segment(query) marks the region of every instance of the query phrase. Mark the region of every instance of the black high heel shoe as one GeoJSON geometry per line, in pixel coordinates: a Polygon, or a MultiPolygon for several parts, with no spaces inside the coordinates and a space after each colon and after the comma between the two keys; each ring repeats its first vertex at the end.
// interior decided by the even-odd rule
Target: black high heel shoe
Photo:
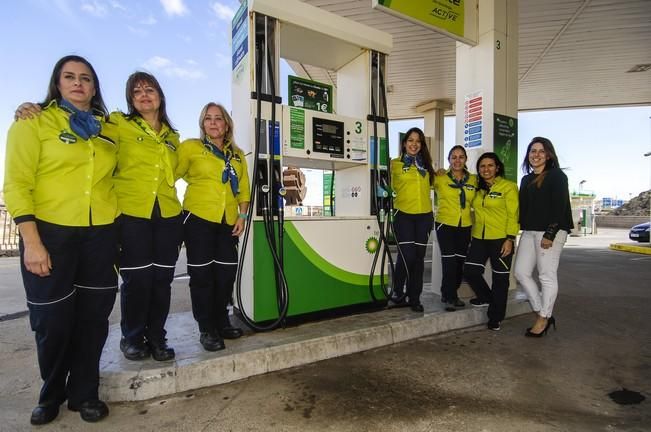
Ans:
{"type": "Polygon", "coordinates": [[[525,333],[526,338],[527,337],[535,337],[539,338],[545,336],[550,327],[553,326],[555,331],[556,331],[556,321],[555,319],[552,315],[549,319],[548,317],[547,323],[544,329],[539,333],[535,333],[531,332],[531,328],[528,328],[525,333]]]}

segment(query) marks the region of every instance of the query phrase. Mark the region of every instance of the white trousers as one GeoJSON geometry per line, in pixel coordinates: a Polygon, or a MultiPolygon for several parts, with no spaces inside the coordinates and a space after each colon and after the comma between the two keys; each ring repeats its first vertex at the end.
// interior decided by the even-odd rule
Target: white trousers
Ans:
{"type": "Polygon", "coordinates": [[[558,284],[557,271],[563,246],[566,241],[568,232],[561,230],[556,235],[551,248],[545,250],[541,246],[541,241],[543,237],[544,231],[523,231],[517,251],[514,273],[516,278],[523,288],[528,298],[533,310],[541,316],[548,318],[552,316],[553,308],[558,292],[558,284]],[[534,268],[537,268],[540,287],[533,277],[534,268]]]}

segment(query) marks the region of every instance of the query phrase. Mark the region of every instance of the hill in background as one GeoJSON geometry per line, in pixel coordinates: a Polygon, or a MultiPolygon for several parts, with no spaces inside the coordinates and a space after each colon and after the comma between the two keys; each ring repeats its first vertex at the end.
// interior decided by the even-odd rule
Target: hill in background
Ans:
{"type": "Polygon", "coordinates": [[[611,211],[610,214],[620,216],[649,216],[650,212],[650,204],[651,190],[640,193],[637,197],[631,199],[630,201],[618,208],[611,211]]]}

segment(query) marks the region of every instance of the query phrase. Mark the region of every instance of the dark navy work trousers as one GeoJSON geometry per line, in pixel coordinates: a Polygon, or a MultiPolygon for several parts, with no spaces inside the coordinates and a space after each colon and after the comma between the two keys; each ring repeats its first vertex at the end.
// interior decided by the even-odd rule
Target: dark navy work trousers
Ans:
{"type": "Polygon", "coordinates": [[[501,258],[500,250],[506,238],[491,240],[472,238],[464,269],[464,276],[479,299],[489,303],[488,314],[489,321],[498,322],[503,320],[505,316],[511,264],[513,253],[501,258]],[[485,265],[489,258],[492,269],[492,287],[489,287],[484,278],[485,265]]]}
{"type": "Polygon", "coordinates": [[[420,296],[422,292],[423,284],[424,260],[429,239],[433,226],[433,213],[410,214],[398,211],[394,219],[394,228],[399,250],[393,282],[394,293],[402,295],[406,283],[406,292],[410,305],[420,304],[420,296]]]}
{"type": "Polygon", "coordinates": [[[458,298],[457,291],[463,280],[463,267],[467,252],[471,234],[471,227],[457,227],[436,223],[436,232],[441,254],[442,270],[441,295],[443,300],[452,301],[458,298]]]}
{"type": "Polygon", "coordinates": [[[120,273],[123,282],[121,286],[121,323],[122,335],[130,343],[137,343],[147,340],[159,345],[166,338],[165,323],[169,312],[171,293],[171,285],[183,235],[182,214],[168,218],[161,217],[156,206],[150,219],[122,215],[119,219],[121,252],[120,257],[120,273]]]}
{"type": "Polygon", "coordinates": [[[184,212],[184,238],[187,254],[188,273],[190,277],[190,290],[193,314],[201,332],[211,332],[230,325],[228,314],[228,303],[231,301],[238,263],[238,237],[232,235],[233,226],[225,223],[217,223],[208,221],[188,212],[184,212]]]}
{"type": "Polygon", "coordinates": [[[70,404],[78,405],[85,401],[98,399],[100,357],[108,334],[108,318],[114,305],[117,288],[117,232],[115,224],[86,227],[68,227],[36,220],[38,231],[42,242],[50,256],[52,268],[49,276],[41,277],[29,272],[24,265],[24,243],[20,240],[21,270],[25,289],[31,327],[35,334],[39,367],[43,382],[38,405],[46,406],[59,405],[68,398],[70,404]]]}

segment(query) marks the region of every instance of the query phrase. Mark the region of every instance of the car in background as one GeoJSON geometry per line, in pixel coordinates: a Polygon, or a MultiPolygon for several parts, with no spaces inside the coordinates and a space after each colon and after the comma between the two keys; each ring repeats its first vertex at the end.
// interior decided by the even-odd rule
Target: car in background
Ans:
{"type": "Polygon", "coordinates": [[[629,238],[636,241],[641,242],[650,242],[650,230],[651,222],[646,222],[641,224],[633,226],[629,232],[629,238]]]}

